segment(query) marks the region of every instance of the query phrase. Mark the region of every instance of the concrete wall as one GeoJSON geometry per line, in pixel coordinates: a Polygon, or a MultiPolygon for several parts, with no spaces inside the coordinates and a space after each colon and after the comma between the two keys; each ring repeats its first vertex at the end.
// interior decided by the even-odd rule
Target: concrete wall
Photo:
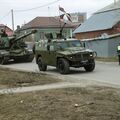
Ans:
{"type": "Polygon", "coordinates": [[[97,56],[100,57],[108,57],[108,41],[106,40],[93,40],[95,41],[92,40],[90,41],[86,41],[85,43],[85,47],[89,49],[93,49],[92,50],[97,52],[97,56]]]}
{"type": "Polygon", "coordinates": [[[117,52],[116,49],[117,51],[117,46],[120,42],[120,36],[118,37],[117,37],[109,39],[100,39],[94,40],[84,41],[86,46],[86,48],[92,49],[93,50],[97,52],[97,56],[100,57],[113,57],[117,56],[117,52]]]}
{"type": "Polygon", "coordinates": [[[120,42],[120,36],[118,37],[112,38],[108,40],[108,56],[113,57],[115,57],[117,54],[117,47],[120,42]]]}

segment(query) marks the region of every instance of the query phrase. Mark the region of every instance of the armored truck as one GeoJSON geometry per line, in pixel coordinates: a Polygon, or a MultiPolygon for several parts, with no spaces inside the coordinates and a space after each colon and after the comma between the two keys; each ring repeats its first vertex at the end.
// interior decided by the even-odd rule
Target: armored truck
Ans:
{"type": "Polygon", "coordinates": [[[95,55],[93,51],[89,49],[85,49],[80,41],[81,40],[73,39],[52,39],[54,40],[49,39],[47,40],[41,40],[36,42],[35,49],[36,62],[40,71],[46,71],[47,69],[47,65],[54,66],[56,67],[58,71],[62,74],[68,74],[70,71],[70,67],[78,68],[80,67],[84,67],[85,70],[89,72],[93,71],[95,68],[95,59],[94,61],[95,55]]]}

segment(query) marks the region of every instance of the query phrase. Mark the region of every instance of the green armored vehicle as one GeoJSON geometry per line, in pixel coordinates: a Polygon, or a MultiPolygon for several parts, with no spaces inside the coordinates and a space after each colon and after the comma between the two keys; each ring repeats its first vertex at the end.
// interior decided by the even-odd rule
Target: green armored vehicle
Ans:
{"type": "Polygon", "coordinates": [[[86,49],[85,49],[80,41],[81,40],[71,39],[52,39],[54,40],[48,38],[48,40],[41,40],[37,42],[36,43],[35,48],[36,62],[38,65],[40,71],[46,71],[47,69],[47,65],[53,66],[57,66],[56,67],[61,74],[68,74],[70,71],[70,67],[78,68],[80,67],[84,67],[85,70],[90,72],[94,70],[95,66],[94,53],[92,50],[86,49]]]}
{"type": "Polygon", "coordinates": [[[18,34],[14,34],[13,36],[9,37],[8,37],[6,33],[5,35],[5,32],[0,33],[0,64],[5,64],[9,62],[11,60],[22,62],[31,62],[33,60],[34,56],[33,51],[29,49],[28,48],[23,39],[24,38],[30,35],[35,33],[36,31],[34,30],[25,34],[20,35],[18,34]]]}

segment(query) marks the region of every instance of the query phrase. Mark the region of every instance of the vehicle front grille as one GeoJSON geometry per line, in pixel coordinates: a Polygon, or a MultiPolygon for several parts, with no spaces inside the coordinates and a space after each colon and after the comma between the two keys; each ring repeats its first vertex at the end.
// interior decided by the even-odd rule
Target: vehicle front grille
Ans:
{"type": "Polygon", "coordinates": [[[79,60],[87,60],[88,59],[90,55],[87,53],[82,53],[80,54],[76,54],[76,59],[79,60]]]}

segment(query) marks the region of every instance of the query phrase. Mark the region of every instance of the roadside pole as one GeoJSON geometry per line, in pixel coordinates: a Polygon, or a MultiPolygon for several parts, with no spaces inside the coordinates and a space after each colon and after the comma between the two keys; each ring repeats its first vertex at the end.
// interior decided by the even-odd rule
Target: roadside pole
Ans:
{"type": "Polygon", "coordinates": [[[12,19],[12,27],[14,33],[14,16],[13,9],[11,9],[11,13],[12,19]]]}

